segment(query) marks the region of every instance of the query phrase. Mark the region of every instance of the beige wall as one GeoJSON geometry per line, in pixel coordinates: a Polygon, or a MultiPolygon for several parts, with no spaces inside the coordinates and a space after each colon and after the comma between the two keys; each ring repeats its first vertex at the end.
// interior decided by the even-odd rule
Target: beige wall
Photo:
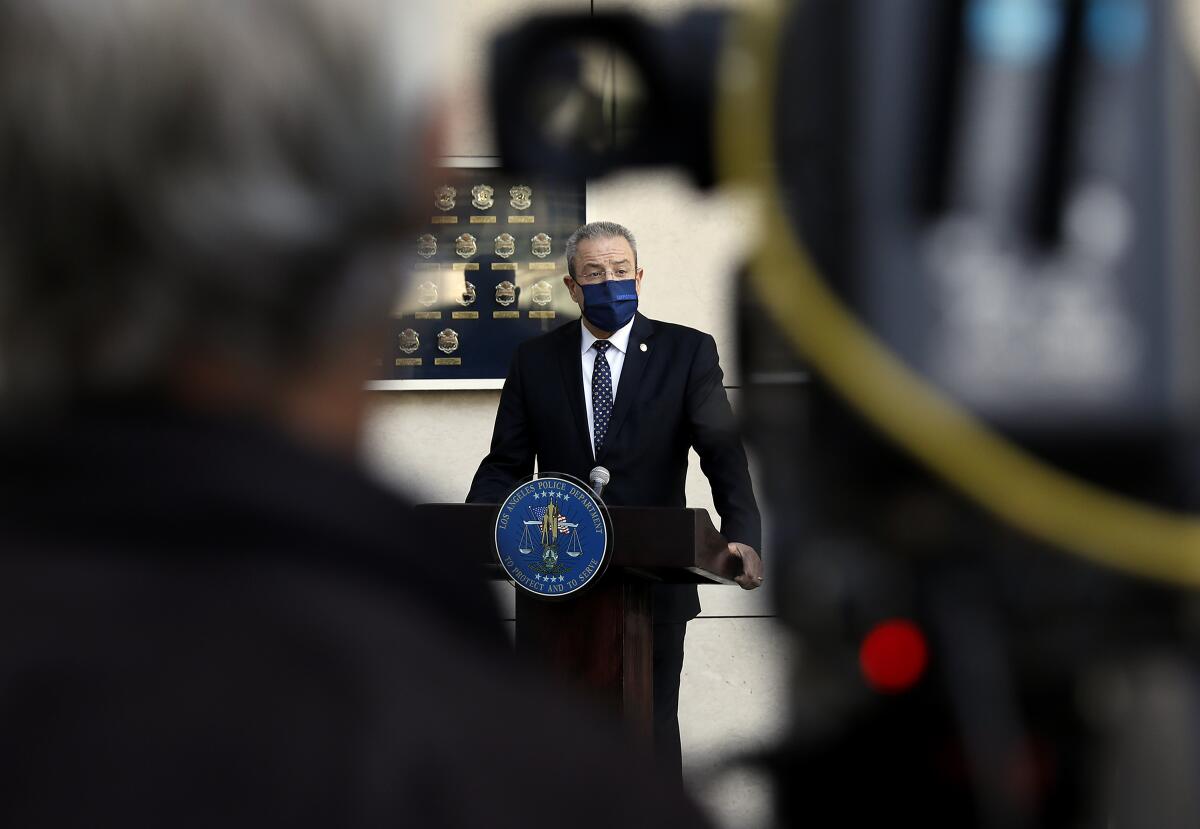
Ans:
{"type": "MultiPolygon", "coordinates": [[[[587,189],[587,218],[615,220],[632,228],[639,241],[639,262],[645,269],[641,309],[649,316],[689,325],[712,333],[717,341],[728,386],[736,386],[738,376],[733,327],[733,272],[755,237],[754,205],[745,194],[702,195],[673,172],[639,172],[593,183],[587,189]]],[[[717,806],[719,815],[738,823],[763,812],[765,794],[758,780],[732,777],[719,787],[703,776],[722,757],[768,741],[783,720],[787,643],[775,626],[765,590],[747,594],[736,587],[702,588],[703,617],[689,626],[681,701],[681,725],[689,776],[717,806]]],[[[419,500],[461,501],[489,442],[499,391],[423,392],[374,392],[366,445],[367,463],[385,480],[419,500]]],[[[482,69],[480,38],[526,9],[566,8],[587,12],[590,2],[459,2],[444,10],[445,25],[455,32],[457,66],[446,82],[455,90],[448,155],[489,156],[492,151],[477,85],[482,69]]],[[[693,454],[687,489],[689,505],[713,509],[710,493],[693,454]]],[[[679,2],[639,4],[674,11],[691,4],[679,2]]],[[[502,593],[511,614],[511,587],[502,593]]],[[[729,392],[736,408],[739,391],[733,387],[729,392]]],[[[597,10],[610,4],[597,0],[597,10]]]]}

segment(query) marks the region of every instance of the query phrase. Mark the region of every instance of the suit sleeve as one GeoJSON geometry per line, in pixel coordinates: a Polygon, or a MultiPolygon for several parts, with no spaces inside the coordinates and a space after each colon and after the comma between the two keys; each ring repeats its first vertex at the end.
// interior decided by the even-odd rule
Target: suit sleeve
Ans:
{"type": "Polygon", "coordinates": [[[518,481],[530,476],[533,472],[535,454],[527,415],[518,353],[514,357],[504,384],[498,409],[489,453],[480,464],[466,499],[468,503],[499,503],[510,493],[518,481]]]}
{"type": "Polygon", "coordinates": [[[701,467],[711,486],[715,505],[721,519],[721,532],[728,540],[747,544],[762,553],[761,519],[748,470],[747,460],[735,419],[725,390],[715,340],[709,335],[704,335],[690,367],[687,391],[687,408],[692,444],[700,458],[701,467]]]}

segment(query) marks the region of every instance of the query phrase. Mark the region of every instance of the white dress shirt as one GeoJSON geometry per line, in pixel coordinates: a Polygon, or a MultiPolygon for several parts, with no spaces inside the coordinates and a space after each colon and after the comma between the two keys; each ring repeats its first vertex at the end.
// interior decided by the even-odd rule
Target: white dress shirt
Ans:
{"type": "MultiPolygon", "coordinates": [[[[598,353],[592,346],[597,339],[581,321],[581,351],[583,386],[590,445],[595,458],[595,435],[593,419],[592,394],[592,378],[595,361],[598,353]]],[[[628,347],[634,319],[609,337],[610,346],[604,355],[610,366],[612,392],[615,400],[622,368],[628,347]]]]}

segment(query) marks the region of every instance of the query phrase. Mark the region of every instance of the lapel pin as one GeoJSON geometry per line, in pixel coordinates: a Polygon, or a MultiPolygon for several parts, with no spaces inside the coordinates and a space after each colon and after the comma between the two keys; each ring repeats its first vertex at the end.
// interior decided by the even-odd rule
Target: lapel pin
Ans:
{"type": "Polygon", "coordinates": [[[648,352],[648,348],[645,343],[641,343],[640,346],[640,351],[644,352],[648,352]]]}

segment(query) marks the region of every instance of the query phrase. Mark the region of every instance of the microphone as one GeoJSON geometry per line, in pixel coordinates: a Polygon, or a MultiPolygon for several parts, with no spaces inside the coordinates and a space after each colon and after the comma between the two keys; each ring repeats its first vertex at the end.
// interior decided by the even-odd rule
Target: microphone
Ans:
{"type": "Polygon", "coordinates": [[[597,466],[590,471],[589,476],[589,481],[596,496],[600,497],[603,489],[609,482],[611,478],[609,471],[604,466],[597,466]]]}

